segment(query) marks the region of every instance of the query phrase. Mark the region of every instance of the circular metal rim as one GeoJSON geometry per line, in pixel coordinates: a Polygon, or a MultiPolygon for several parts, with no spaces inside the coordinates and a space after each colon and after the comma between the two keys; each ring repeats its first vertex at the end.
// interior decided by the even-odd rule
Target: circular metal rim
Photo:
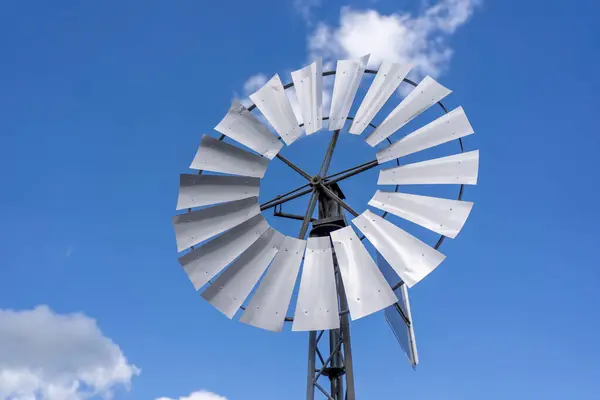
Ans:
{"type": "MultiPolygon", "coordinates": [[[[433,248],[437,250],[445,240],[446,236],[441,235],[433,248]]],[[[328,76],[335,75],[337,71],[335,69],[321,73],[323,77],[328,76]]],[[[464,189],[464,184],[461,183],[457,200],[461,201],[464,189]]],[[[402,81],[416,87],[417,83],[405,77],[402,81]]],[[[449,112],[440,100],[437,103],[446,115],[449,112]]],[[[379,70],[365,69],[364,73],[376,75],[379,70]]],[[[295,84],[291,82],[283,86],[284,90],[291,89],[295,84]]],[[[461,153],[464,153],[464,146],[461,138],[458,139],[460,147],[461,153]]],[[[339,311],[339,316],[343,316],[349,314],[349,310],[350,309],[339,311]]],[[[402,279],[397,284],[392,287],[392,290],[397,290],[403,283],[402,279]]],[[[293,322],[294,318],[286,316],[283,322],[293,322]]],[[[252,111],[257,107],[254,103],[247,108],[248,111],[252,111]]],[[[227,135],[221,134],[218,140],[223,140],[227,135]]],[[[369,123],[370,128],[377,129],[376,125],[369,123]]],[[[388,212],[386,211],[382,214],[382,218],[386,218],[388,212]]],[[[348,116],[346,120],[353,120],[355,116],[348,116]]],[[[399,186],[401,185],[395,185],[395,192],[398,192],[399,186]]],[[[239,307],[243,311],[247,309],[243,305],[239,307]]],[[[389,137],[385,139],[391,144],[392,143],[389,137]]],[[[399,167],[399,158],[396,158],[396,162],[399,167]]],[[[323,117],[323,120],[328,120],[330,117],[323,117]]],[[[198,175],[202,174],[203,170],[199,170],[198,175]]],[[[364,235],[360,239],[364,241],[365,237],[364,235]]],[[[187,212],[192,212],[189,208],[187,212]]],[[[298,125],[303,127],[303,124],[298,125]]]]}

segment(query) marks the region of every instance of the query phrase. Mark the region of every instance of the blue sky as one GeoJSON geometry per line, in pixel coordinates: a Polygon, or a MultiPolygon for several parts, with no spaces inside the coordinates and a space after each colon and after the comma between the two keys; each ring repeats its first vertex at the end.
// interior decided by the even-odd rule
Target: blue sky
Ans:
{"type": "MultiPolygon", "coordinates": [[[[454,92],[446,101],[452,107],[463,105],[477,134],[466,140],[467,149],[481,149],[479,185],[466,188],[465,199],[477,203],[462,233],[441,247],[448,260],[410,292],[421,365],[413,372],[380,313],[352,323],[357,398],[387,398],[432,399],[597,399],[600,392],[600,286],[600,270],[595,247],[599,220],[596,159],[600,143],[596,121],[600,60],[597,48],[599,4],[592,1],[525,1],[519,2],[448,0],[420,2],[382,0],[317,4],[303,15],[298,9],[310,3],[269,0],[264,2],[125,1],[85,2],[4,2],[0,16],[0,162],[3,189],[0,193],[0,309],[27,310],[45,304],[56,314],[82,313],[96,320],[102,336],[110,338],[142,373],[132,378],[130,392],[117,388],[116,399],[178,398],[203,389],[230,399],[300,399],[304,398],[307,334],[272,334],[229,320],[200,298],[179,266],[172,225],[180,173],[185,173],[203,133],[211,133],[236,95],[244,96],[244,84],[252,75],[280,73],[287,83],[290,71],[304,66],[315,55],[330,57],[362,50],[329,42],[329,46],[314,46],[316,32],[327,32],[329,40],[344,35],[341,6],[348,15],[423,17],[429,8],[442,3],[450,8],[442,30],[404,24],[427,39],[417,47],[402,40],[373,43],[374,51],[400,57],[415,53],[424,57],[415,74],[419,80],[429,71],[454,92]]],[[[374,150],[349,135],[343,137],[330,170],[337,171],[374,158],[374,150]]],[[[322,131],[285,150],[284,154],[309,170],[321,157],[329,134],[322,131]]],[[[261,198],[294,188],[299,179],[274,160],[262,184],[261,198]]],[[[352,205],[361,211],[375,189],[375,170],[342,186],[352,205]]],[[[298,227],[269,219],[275,227],[290,235],[298,227]]],[[[399,18],[368,20],[380,31],[399,18]]],[[[298,202],[288,210],[302,209],[306,203],[298,202]]],[[[47,334],[42,326],[31,338],[47,334]]]]}

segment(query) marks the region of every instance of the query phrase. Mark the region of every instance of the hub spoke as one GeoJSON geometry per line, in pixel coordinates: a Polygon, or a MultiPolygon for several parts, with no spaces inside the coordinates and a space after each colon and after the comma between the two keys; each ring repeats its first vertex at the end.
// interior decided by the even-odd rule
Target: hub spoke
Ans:
{"type": "Polygon", "coordinates": [[[306,213],[298,236],[299,239],[304,239],[305,236],[316,205],[318,197],[318,191],[316,187],[312,187],[312,193],[306,213]]]}
{"type": "Polygon", "coordinates": [[[362,164],[354,166],[350,168],[331,174],[323,178],[324,180],[333,178],[346,173],[349,172],[353,171],[357,169],[371,164],[375,160],[371,160],[362,164]]]}
{"type": "Polygon", "coordinates": [[[332,158],[334,150],[336,146],[340,131],[336,130],[333,134],[327,151],[324,158],[319,171],[319,176],[323,177],[327,174],[332,158]]]}
{"type": "Polygon", "coordinates": [[[331,175],[331,178],[326,178],[325,183],[327,185],[338,182],[373,168],[379,165],[376,159],[367,163],[362,164],[348,170],[345,170],[349,172],[341,173],[345,171],[339,173],[331,175]],[[340,176],[332,177],[336,175],[340,176]]]}
{"type": "Polygon", "coordinates": [[[356,211],[345,202],[336,195],[333,191],[323,184],[320,184],[320,189],[328,196],[339,204],[351,214],[356,217],[359,215],[356,211]]]}
{"type": "Polygon", "coordinates": [[[284,194],[276,196],[276,197],[260,205],[263,206],[267,205],[270,203],[285,197],[294,193],[308,186],[309,186],[309,184],[305,184],[305,185],[299,187],[284,194]]]}
{"type": "Polygon", "coordinates": [[[276,158],[278,158],[295,171],[306,179],[309,180],[311,179],[311,176],[289,160],[280,154],[277,154],[276,158]]]}
{"type": "Polygon", "coordinates": [[[274,207],[277,205],[285,203],[295,199],[309,193],[314,189],[312,188],[308,188],[292,195],[284,197],[274,199],[269,202],[261,204],[260,207],[261,211],[274,207]]]}

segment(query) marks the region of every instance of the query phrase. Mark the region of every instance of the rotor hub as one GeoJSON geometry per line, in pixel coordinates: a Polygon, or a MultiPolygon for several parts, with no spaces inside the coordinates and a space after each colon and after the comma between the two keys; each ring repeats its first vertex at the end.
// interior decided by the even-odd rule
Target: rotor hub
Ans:
{"type": "Polygon", "coordinates": [[[311,178],[310,183],[311,186],[317,186],[321,183],[322,179],[319,175],[316,175],[311,178]]]}

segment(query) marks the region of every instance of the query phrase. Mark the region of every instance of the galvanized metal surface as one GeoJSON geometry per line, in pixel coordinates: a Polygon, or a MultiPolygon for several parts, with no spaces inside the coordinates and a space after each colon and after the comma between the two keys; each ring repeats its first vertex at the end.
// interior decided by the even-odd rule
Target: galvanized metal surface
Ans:
{"type": "Polygon", "coordinates": [[[247,306],[245,311],[239,320],[244,323],[275,332],[281,331],[296,281],[306,246],[306,241],[290,237],[286,237],[267,272],[247,306]]]}
{"type": "Polygon", "coordinates": [[[207,283],[237,257],[247,249],[270,227],[261,214],[258,214],[247,221],[235,227],[216,237],[210,241],[182,256],[179,261],[193,284],[196,290],[198,290],[207,283]]]}
{"type": "MultiPolygon", "coordinates": [[[[401,347],[407,356],[412,367],[415,368],[418,363],[418,356],[414,327],[408,294],[408,290],[405,284],[393,290],[398,298],[398,302],[384,310],[385,318],[401,347]]],[[[377,257],[377,264],[389,284],[392,285],[397,281],[397,275],[387,261],[378,252],[377,257]]]]}
{"type": "Polygon", "coordinates": [[[380,143],[424,111],[452,92],[427,75],[411,92],[386,118],[367,138],[366,141],[369,145],[374,146],[380,143]]]}
{"type": "Polygon", "coordinates": [[[394,143],[376,153],[376,157],[379,164],[426,149],[454,140],[461,138],[474,133],[473,129],[470,124],[462,107],[459,107],[421,128],[400,139],[394,143]]]}
{"type": "MultiPolygon", "coordinates": [[[[412,318],[408,317],[410,322],[408,325],[399,310],[394,306],[384,309],[384,316],[397,340],[407,357],[409,362],[413,368],[416,368],[418,361],[418,354],[416,344],[416,340],[414,332],[414,328],[412,322],[412,318]]],[[[406,286],[403,286],[397,289],[398,297],[402,299],[398,302],[398,306],[402,305],[407,308],[408,303],[408,295],[406,286]]],[[[408,309],[410,312],[410,307],[408,309]]]]}
{"type": "Polygon", "coordinates": [[[247,147],[272,160],[279,152],[283,146],[281,142],[250,112],[235,98],[232,104],[226,115],[215,128],[215,130],[233,139],[247,147]]]}
{"type": "Polygon", "coordinates": [[[233,201],[251,197],[258,197],[260,181],[259,178],[232,176],[214,175],[180,174],[180,185],[177,206],[177,210],[197,207],[233,201]]]}
{"type": "Polygon", "coordinates": [[[462,228],[468,217],[473,205],[471,202],[452,200],[404,193],[380,191],[378,190],[368,204],[410,221],[447,237],[455,238],[462,228]]]}
{"type": "Polygon", "coordinates": [[[479,150],[449,156],[405,165],[397,167],[381,170],[379,176],[378,185],[395,184],[469,184],[473,185],[477,183],[479,156],[479,150]]]}
{"type": "MultiPolygon", "coordinates": [[[[375,74],[379,71],[370,70],[367,70],[364,72],[371,74],[375,74]]],[[[329,72],[323,74],[325,75],[330,75],[335,74],[335,71],[331,71],[329,72]]],[[[409,80],[405,78],[404,80],[412,85],[416,85],[416,84],[409,80]]],[[[442,109],[446,112],[447,112],[444,106],[440,103],[438,103],[442,109]]],[[[285,88],[292,87],[293,85],[292,83],[285,85],[285,88]]],[[[340,313],[340,315],[347,315],[348,311],[347,310],[345,311],[340,313]]],[[[249,108],[251,109],[255,108],[255,105],[253,105],[249,108]]],[[[291,321],[292,319],[290,318],[286,318],[291,321]]],[[[441,239],[445,238],[442,235],[441,239]]],[[[348,119],[352,119],[349,116],[348,119]]],[[[462,149],[462,143],[461,145],[461,151],[462,149]]],[[[459,143],[461,142],[459,138],[459,143]]],[[[462,186],[461,184],[461,188],[462,190],[462,186]]],[[[461,193],[462,195],[462,191],[461,189],[461,193]]],[[[461,197],[459,194],[459,198],[461,197]]],[[[279,83],[281,84],[280,80],[279,83]]],[[[282,88],[283,90],[283,85],[282,88]]],[[[292,113],[293,115],[293,110],[292,113]]],[[[201,170],[200,173],[202,172],[201,170]]],[[[436,247],[437,249],[437,244],[436,247]]]]}
{"type": "Polygon", "coordinates": [[[339,269],[341,275],[351,317],[355,320],[383,309],[398,301],[384,277],[351,226],[346,227],[330,233],[339,269]]]}
{"type": "Polygon", "coordinates": [[[202,293],[202,297],[212,305],[228,317],[232,318],[248,296],[277,253],[279,248],[283,242],[284,236],[270,227],[268,230],[245,251],[202,293]]]}
{"type": "Polygon", "coordinates": [[[322,61],[320,58],[311,64],[299,70],[293,71],[291,74],[304,125],[304,128],[307,135],[314,133],[322,128],[322,93],[323,89],[322,76],[322,61]]]}
{"type": "Polygon", "coordinates": [[[207,135],[203,135],[200,146],[189,168],[245,176],[262,178],[266,170],[269,160],[266,158],[251,153],[207,135]]]}
{"type": "Polygon", "coordinates": [[[357,60],[341,60],[337,61],[337,65],[334,85],[332,94],[331,105],[329,114],[328,127],[330,131],[338,130],[343,128],[365,70],[370,56],[366,55],[357,60]]]}
{"type": "Polygon", "coordinates": [[[359,216],[352,220],[353,224],[358,228],[389,263],[404,282],[411,287],[426,276],[444,260],[445,256],[395,225],[370,211],[366,210],[359,216]]]}
{"type": "Polygon", "coordinates": [[[194,245],[210,238],[238,225],[260,213],[260,208],[256,197],[244,199],[209,207],[188,213],[174,216],[173,221],[176,237],[178,251],[181,251],[194,245]]]}
{"type": "Polygon", "coordinates": [[[292,144],[302,133],[295,115],[278,74],[275,74],[262,88],[249,96],[258,109],[281,137],[288,146],[292,144]]]}
{"type": "Polygon", "coordinates": [[[395,91],[411,69],[410,65],[397,64],[385,61],[381,65],[365,97],[356,113],[356,115],[349,130],[350,134],[361,134],[395,91]]]}
{"type": "Polygon", "coordinates": [[[316,237],[308,239],[294,320],[292,328],[293,331],[304,331],[334,329],[339,328],[338,302],[333,264],[332,250],[329,237],[316,237]]]}

